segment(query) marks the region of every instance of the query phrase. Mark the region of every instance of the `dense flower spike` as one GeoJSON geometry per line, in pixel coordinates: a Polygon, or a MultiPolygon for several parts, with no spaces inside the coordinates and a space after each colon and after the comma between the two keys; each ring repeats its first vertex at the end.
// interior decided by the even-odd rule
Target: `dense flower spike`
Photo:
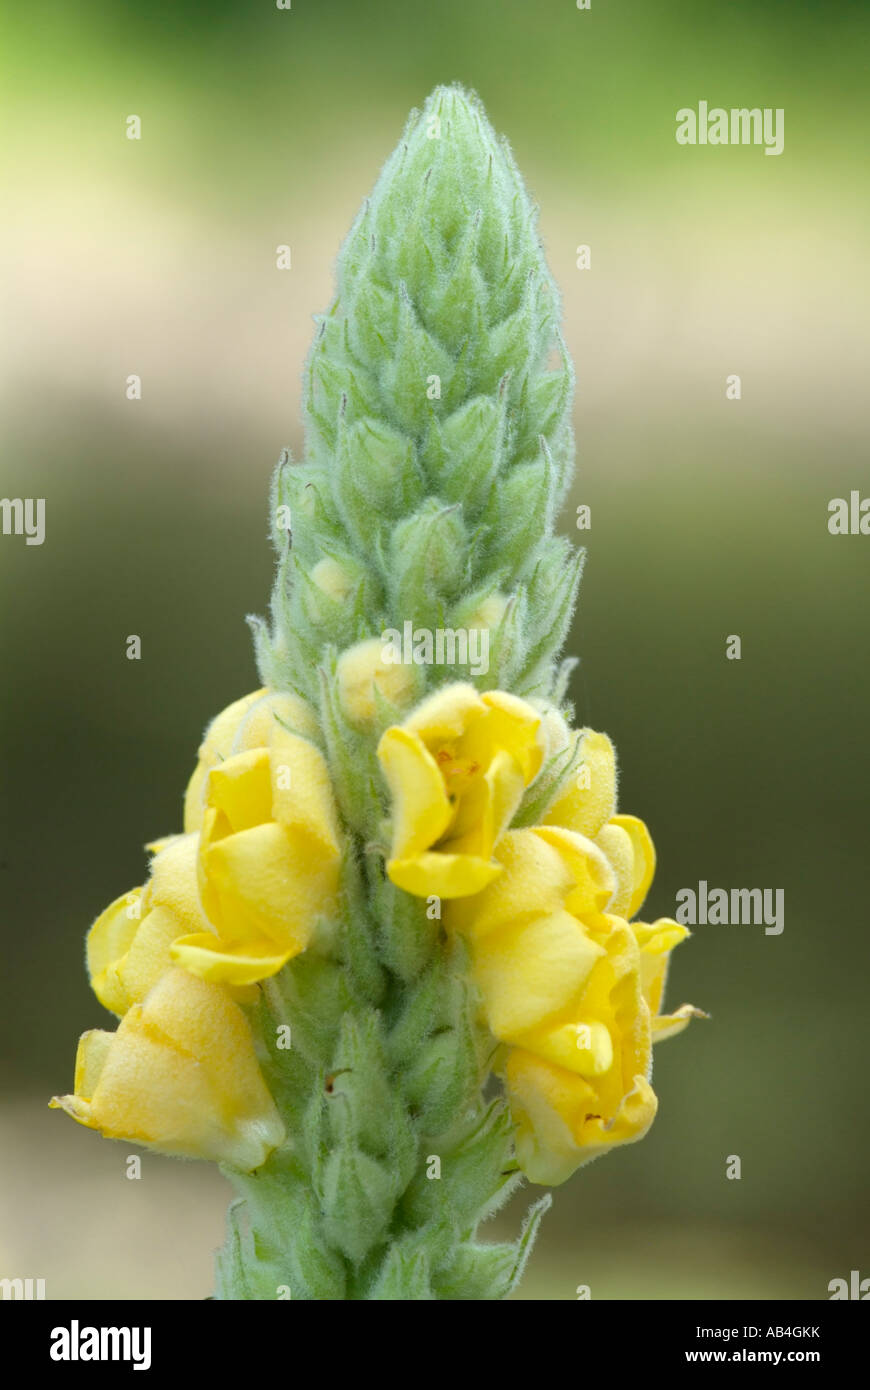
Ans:
{"type": "Polygon", "coordinates": [[[652,841],[641,820],[617,812],[615,754],[606,735],[570,728],[562,711],[570,665],[558,662],[573,610],[584,556],[552,530],[573,471],[572,368],[561,339],[558,296],[536,232],[536,214],[508,149],[470,93],[439,87],[409,123],[340,253],[335,300],[320,322],[305,374],[306,457],[300,465],[282,457],[274,479],[271,522],[278,561],[269,625],[252,618],[262,688],[235,702],[208,726],[184,801],[184,833],[157,844],[150,883],[112,904],[91,929],[87,959],[97,997],[122,1018],[116,1033],[88,1032],[80,1045],[74,1093],[55,1102],[102,1133],[224,1163],[239,1193],[218,1260],[217,1298],[316,1299],[483,1299],[507,1297],[520,1276],[549,1196],[537,1201],[517,1242],[481,1244],[476,1231],[523,1179],[558,1184],[588,1159],[645,1134],[657,1109],[651,1078],[652,1041],[681,1031],[696,1010],[661,1011],[669,957],[686,930],[670,920],[635,922],[656,868],[652,841]],[[504,1080],[500,1097],[485,1090],[493,1067],[504,1080]]]}

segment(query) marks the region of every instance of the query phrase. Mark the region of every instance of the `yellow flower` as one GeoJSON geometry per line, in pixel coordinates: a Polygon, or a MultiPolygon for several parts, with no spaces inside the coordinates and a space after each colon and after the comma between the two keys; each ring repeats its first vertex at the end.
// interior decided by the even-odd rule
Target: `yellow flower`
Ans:
{"type": "MultiPolygon", "coordinates": [[[[697,1011],[685,1006],[670,1016],[659,1016],[669,952],[689,933],[678,924],[664,918],[650,926],[623,920],[643,899],[652,875],[654,854],[647,830],[636,818],[616,815],[614,758],[609,739],[586,731],[582,750],[590,777],[580,778],[557,802],[542,826],[505,832],[493,854],[502,867],[502,875],[476,895],[449,905],[444,924],[466,935],[488,1028],[505,1047],[504,1067],[507,1092],[516,1126],[516,1151],[521,1168],[535,1183],[562,1183],[577,1167],[615,1146],[642,1138],[653,1121],[657,1103],[650,1081],[653,1040],[677,1033],[697,1011]]],[[[544,728],[548,749],[553,730],[544,728]]]]}
{"type": "Polygon", "coordinates": [[[198,753],[198,764],[186,790],[184,806],[184,827],[187,832],[197,830],[202,826],[206,780],[210,770],[227,759],[231,754],[268,745],[269,729],[277,717],[287,728],[311,739],[317,738],[318,728],[314,713],[304,701],[289,693],[278,694],[267,689],[259,689],[231,704],[213,719],[207,729],[198,753]]]}
{"type": "Polygon", "coordinates": [[[92,986],[100,1002],[123,1020],[115,1033],[92,1029],[80,1038],[73,1095],[56,1098],[50,1103],[104,1135],[149,1145],[167,1153],[214,1159],[247,1169],[257,1167],[283,1139],[284,1129],[259,1070],[249,1025],[236,1000],[249,992],[206,983],[173,966],[171,949],[178,936],[209,929],[200,904],[197,883],[198,833],[169,837],[156,845],[148,883],[115,900],[95,921],[87,938],[87,960],[92,986]]]}
{"type": "Polygon", "coordinates": [[[219,987],[173,967],[164,973],[141,1003],[131,1003],[115,1033],[92,1029],[81,1037],[77,1055],[73,1095],[52,1098],[51,1106],[63,1109],[82,1124],[109,1137],[142,1144],[172,1155],[208,1159],[248,1171],[259,1167],[284,1138],[284,1127],[261,1075],[248,1022],[238,1005],[219,987]]]}
{"type": "Polygon", "coordinates": [[[541,715],[523,700],[498,690],[481,695],[469,684],[449,685],[425,700],[403,724],[386,730],[377,749],[392,797],[393,839],[387,874],[395,884],[411,894],[451,899],[478,893],[502,871],[492,853],[517,810],[524,791],[540,769],[542,753],[538,738],[541,715]]]}
{"type": "Polygon", "coordinates": [[[340,850],[339,832],[326,761],[314,743],[294,730],[305,725],[308,708],[291,696],[267,695],[245,708],[219,717],[207,738],[190,801],[192,819],[201,819],[198,866],[199,894],[208,925],[180,938],[171,945],[171,958],[205,980],[241,987],[272,975],[307,946],[318,918],[328,912],[338,886],[340,850]],[[198,785],[202,765],[206,768],[200,791],[198,785]]]}
{"type": "Polygon", "coordinates": [[[508,1095],[516,1125],[516,1153],[521,1168],[533,1182],[554,1185],[566,1180],[581,1165],[619,1145],[639,1140],[646,1134],[656,1114],[657,1101],[649,1080],[651,1065],[651,1032],[649,1011],[642,997],[637,944],[627,924],[615,921],[575,1003],[558,1019],[551,1020],[540,1042],[510,1050],[504,1067],[508,1095]]]}

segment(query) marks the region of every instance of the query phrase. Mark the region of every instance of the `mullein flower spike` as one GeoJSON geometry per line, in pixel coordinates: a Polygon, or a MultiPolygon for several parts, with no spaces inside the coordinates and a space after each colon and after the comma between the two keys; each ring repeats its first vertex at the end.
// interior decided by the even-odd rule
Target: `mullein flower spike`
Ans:
{"type": "Polygon", "coordinates": [[[682,1030],[696,1009],[661,1010],[669,953],[688,933],[674,921],[635,922],[654,874],[654,846],[642,821],[617,811],[615,753],[605,734],[569,727],[562,709],[568,664],[558,667],[584,559],[552,531],[573,468],[572,368],[559,333],[559,301],[536,234],[535,215],[506,144],[495,136],[477,99],[457,88],[438,88],[410,124],[343,245],[335,300],[320,323],[305,375],[306,460],[278,464],[271,501],[278,564],[269,625],[252,619],[263,687],[233,704],[209,725],[184,800],[184,832],[156,844],[149,883],[114,902],[90,928],[87,960],[96,997],[121,1019],[116,1032],[86,1032],[79,1047],[74,1094],[51,1102],[106,1135],[220,1163],[239,1191],[218,1263],[218,1298],[467,1299],[505,1298],[519,1279],[548,1196],[536,1202],[516,1243],[480,1243],[476,1229],[523,1180],[558,1185],[587,1160],[645,1134],[657,1109],[650,1082],[652,1042],[682,1030]],[[499,1098],[483,1098],[493,1069],[503,1082],[499,1098]]]}

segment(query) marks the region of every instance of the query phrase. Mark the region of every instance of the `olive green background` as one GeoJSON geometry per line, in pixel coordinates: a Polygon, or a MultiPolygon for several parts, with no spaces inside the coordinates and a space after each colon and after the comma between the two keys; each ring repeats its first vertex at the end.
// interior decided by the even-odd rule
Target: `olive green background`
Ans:
{"type": "Polygon", "coordinates": [[[682,3],[485,0],[295,0],[286,12],[269,3],[47,3],[3,19],[5,228],[2,495],[46,497],[46,543],[0,536],[3,595],[3,1105],[0,1111],[0,1277],[45,1277],[49,1297],[204,1298],[228,1192],[214,1169],[144,1155],[141,1181],[125,1178],[127,1146],[105,1142],[44,1107],[50,1093],[69,1088],[78,1033],[111,1022],[89,991],[83,965],[83,932],[107,901],[143,879],[144,841],[179,828],[183,790],[206,719],[257,683],[243,615],[265,609],[272,574],[265,507],[270,473],[282,445],[301,455],[300,376],[315,313],[327,305],[336,250],[412,107],[438,82],[459,80],[478,89],[538,199],[548,260],[563,292],[566,338],[577,367],[578,480],[561,524],[570,531],[578,502],[592,506],[587,569],[569,651],[583,658],[572,687],[579,719],[611,733],[621,754],[621,807],[648,820],[660,855],[647,913],[672,915],[681,886],[784,888],[785,932],[774,938],[757,926],[701,926],[675,956],[668,999],[701,1005],[713,1015],[656,1053],[659,1116],[647,1140],[590,1165],[557,1193],[521,1296],[571,1300],[581,1284],[596,1298],[827,1298],[830,1279],[870,1269],[868,1222],[867,797],[868,537],[828,534],[828,500],[870,486],[865,455],[868,343],[866,6],[856,3],[682,3]],[[785,149],[677,146],[674,113],[703,99],[712,105],[785,108],[785,149]],[[743,400],[725,400],[727,374],[742,375],[743,400]],[[124,399],[129,373],[143,378],[142,401],[124,399]],[[292,271],[275,268],[276,246],[292,246],[292,271]],[[142,637],[142,661],[125,659],[127,635],[142,637]],[[142,117],[141,141],[124,138],[128,114],[142,117]],[[725,659],[728,635],[742,637],[742,660],[725,659]],[[579,244],[591,246],[591,270],[575,268],[579,244]],[[741,1157],[742,1179],[726,1179],[728,1155],[741,1157]]]}

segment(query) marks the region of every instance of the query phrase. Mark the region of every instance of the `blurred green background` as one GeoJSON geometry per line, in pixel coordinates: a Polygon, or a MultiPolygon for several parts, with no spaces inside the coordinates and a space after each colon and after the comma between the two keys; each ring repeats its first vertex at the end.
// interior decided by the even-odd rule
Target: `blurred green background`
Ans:
{"type": "MultiPolygon", "coordinates": [[[[265,609],[273,564],[266,538],[266,488],[281,446],[301,456],[300,375],[315,312],[327,306],[337,248],[413,106],[438,82],[458,80],[478,89],[538,199],[548,259],[563,292],[566,338],[577,367],[578,472],[564,528],[580,501],[593,508],[587,569],[570,650],[583,658],[573,688],[579,718],[611,733],[622,757],[621,805],[649,821],[660,855],[649,911],[672,915],[678,888],[694,885],[785,889],[785,932],[776,938],[753,926],[701,926],[674,959],[669,1002],[694,1001],[713,1015],[656,1055],[660,1114],[648,1139],[587,1168],[557,1194],[522,1291],[525,1298],[572,1299],[581,1283],[597,1298],[827,1298],[829,1279],[870,1270],[868,1155],[867,717],[869,537],[829,535],[827,501],[870,486],[865,454],[868,339],[866,3],[624,3],[524,0],[293,0],[291,10],[237,0],[46,4],[4,13],[4,496],[46,497],[45,545],[0,537],[3,595],[3,1105],[0,1114],[0,1276],[45,1277],[49,1297],[204,1298],[228,1192],[214,1171],[145,1155],[141,1182],[125,1179],[126,1146],[109,1144],[44,1108],[49,1094],[70,1087],[77,1036],[109,1022],[85,981],[82,934],[99,909],[144,876],[143,842],[180,826],[181,795],[206,719],[257,682],[243,615],[265,609]],[[677,146],[674,113],[703,99],[713,105],[785,108],[785,149],[677,146]],[[743,400],[725,400],[726,374],[742,375],[743,400]],[[128,374],[142,376],[142,401],[124,399],[128,374]],[[742,661],[725,660],[727,635],[742,636],[742,661]],[[292,246],[292,271],[275,269],[278,244],[292,246]],[[141,141],[124,138],[129,113],[142,119],[141,141]],[[142,637],[142,661],[124,657],[131,633],[142,637]],[[726,1180],[727,1156],[741,1156],[742,1180],[726,1180]],[[591,245],[591,270],[575,268],[578,244],[591,245]]],[[[517,1225],[522,1201],[499,1221],[517,1225]]]]}

